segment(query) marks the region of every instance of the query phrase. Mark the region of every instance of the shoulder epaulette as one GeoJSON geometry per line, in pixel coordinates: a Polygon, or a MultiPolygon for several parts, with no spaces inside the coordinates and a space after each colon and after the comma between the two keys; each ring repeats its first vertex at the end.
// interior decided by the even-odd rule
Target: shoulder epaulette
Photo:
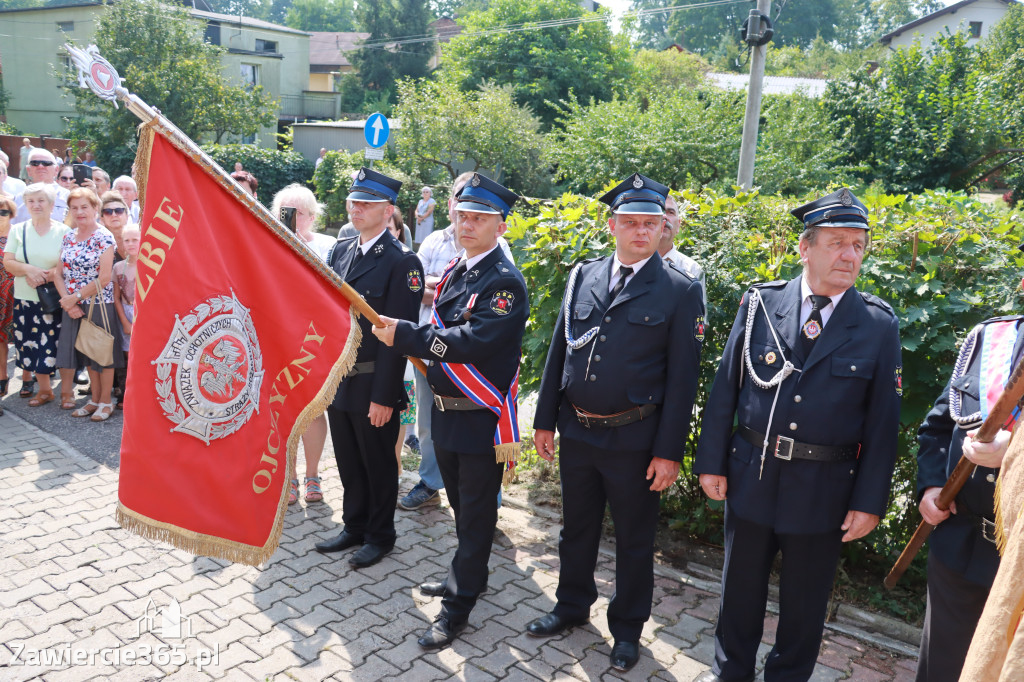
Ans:
{"type": "Polygon", "coordinates": [[[783,280],[777,280],[772,282],[756,283],[751,285],[750,288],[779,288],[783,287],[789,283],[783,280]]]}
{"type": "Polygon", "coordinates": [[[697,281],[699,278],[688,272],[684,269],[680,267],[672,261],[665,260],[665,264],[672,269],[685,277],[691,281],[697,281]]]}
{"type": "Polygon", "coordinates": [[[978,325],[980,326],[992,323],[1006,321],[1019,320],[1024,319],[1024,316],[1020,315],[1006,315],[985,320],[978,325]]]}
{"type": "Polygon", "coordinates": [[[877,296],[866,292],[858,292],[866,303],[873,305],[882,309],[889,313],[891,315],[895,316],[895,312],[889,303],[877,296]]]}

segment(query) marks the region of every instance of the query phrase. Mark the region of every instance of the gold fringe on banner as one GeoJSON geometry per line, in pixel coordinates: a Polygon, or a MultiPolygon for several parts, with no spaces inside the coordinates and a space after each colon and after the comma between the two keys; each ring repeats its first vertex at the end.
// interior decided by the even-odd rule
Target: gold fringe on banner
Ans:
{"type": "Polygon", "coordinates": [[[140,222],[144,210],[145,200],[145,193],[148,180],[152,149],[155,132],[156,118],[146,123],[138,125],[139,138],[136,156],[133,166],[133,176],[137,185],[137,191],[140,210],[139,214],[140,222]]]}

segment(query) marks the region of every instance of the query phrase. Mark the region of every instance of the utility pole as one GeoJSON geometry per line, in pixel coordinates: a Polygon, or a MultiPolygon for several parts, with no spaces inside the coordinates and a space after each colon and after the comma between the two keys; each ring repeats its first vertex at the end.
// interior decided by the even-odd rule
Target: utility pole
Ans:
{"type": "Polygon", "coordinates": [[[757,143],[767,45],[772,35],[770,19],[771,0],[757,0],[757,10],[750,10],[747,22],[745,39],[752,51],[750,73],[741,144],[740,157],[736,184],[749,191],[753,186],[755,155],[757,143]]]}

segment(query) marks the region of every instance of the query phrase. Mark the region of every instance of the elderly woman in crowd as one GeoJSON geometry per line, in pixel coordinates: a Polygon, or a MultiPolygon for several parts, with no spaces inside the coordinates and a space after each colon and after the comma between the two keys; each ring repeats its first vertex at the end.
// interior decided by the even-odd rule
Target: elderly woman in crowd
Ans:
{"type": "Polygon", "coordinates": [[[122,260],[126,257],[122,236],[123,231],[130,223],[130,209],[127,202],[118,192],[110,191],[101,196],[100,222],[113,236],[116,244],[115,255],[115,262],[122,260]]]}
{"type": "MultiPolygon", "coordinates": [[[[24,371],[33,373],[35,378],[24,381],[20,395],[25,398],[32,396],[37,381],[40,393],[29,401],[30,406],[40,406],[54,399],[51,376],[56,366],[57,344],[61,318],[59,310],[52,313],[44,312],[35,288],[53,280],[52,270],[59,262],[63,238],[69,231],[68,227],[50,218],[58,190],[50,183],[34,183],[27,186],[21,198],[31,218],[11,228],[4,251],[4,264],[7,271],[14,276],[14,341],[18,356],[17,365],[24,371]]],[[[73,386],[69,383],[66,390],[62,385],[62,408],[74,409],[73,386]]]]}
{"type": "MultiPolygon", "coordinates": [[[[13,309],[14,305],[13,288],[13,275],[7,272],[0,261],[0,351],[2,351],[2,363],[0,363],[0,397],[6,396],[9,379],[7,367],[8,361],[8,344],[12,340],[13,330],[13,309]]],[[[6,194],[0,193],[0,251],[4,248],[7,242],[11,226],[11,220],[16,211],[16,207],[12,198],[6,194]]],[[[3,415],[3,408],[0,404],[0,415],[3,415]]]]}
{"type": "MultiPolygon", "coordinates": [[[[335,240],[329,236],[315,231],[317,222],[322,212],[322,207],[308,188],[298,184],[291,184],[280,190],[274,197],[271,209],[273,214],[280,219],[282,207],[296,208],[295,220],[296,236],[321,260],[325,260],[335,240]]],[[[302,436],[306,465],[304,484],[304,498],[306,502],[317,502],[323,500],[322,483],[318,473],[318,467],[327,436],[327,425],[326,418],[322,413],[309,426],[302,436]]],[[[290,487],[288,503],[293,504],[298,501],[298,483],[296,466],[294,462],[290,474],[290,487]]]]}
{"type": "Polygon", "coordinates": [[[75,187],[74,169],[69,165],[65,165],[60,168],[57,177],[57,181],[62,188],[69,191],[75,187]]]}
{"type": "Polygon", "coordinates": [[[91,319],[94,324],[104,327],[104,307],[108,331],[118,340],[121,335],[120,322],[114,305],[112,275],[115,245],[114,238],[107,229],[97,224],[97,216],[102,205],[94,192],[85,188],[75,188],[68,197],[68,223],[75,229],[64,236],[60,257],[60,267],[54,268],[54,281],[61,296],[61,306],[64,312],[58,345],[57,364],[60,370],[62,385],[71,386],[76,365],[80,359],[87,363],[90,380],[91,398],[88,403],[72,412],[72,417],[91,417],[92,421],[106,421],[115,410],[111,395],[115,367],[124,367],[124,353],[114,352],[112,366],[101,366],[90,358],[80,355],[75,346],[82,318],[89,312],[89,298],[99,295],[91,319]]]}
{"type": "Polygon", "coordinates": [[[417,205],[415,213],[416,220],[415,239],[416,243],[422,243],[433,230],[434,222],[434,218],[433,213],[436,206],[436,202],[432,197],[432,189],[426,186],[421,189],[422,198],[417,205]]]}

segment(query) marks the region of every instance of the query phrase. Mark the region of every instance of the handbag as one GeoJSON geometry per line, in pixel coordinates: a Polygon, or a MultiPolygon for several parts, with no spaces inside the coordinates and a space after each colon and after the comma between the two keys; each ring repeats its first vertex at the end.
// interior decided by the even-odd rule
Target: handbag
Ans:
{"type": "MultiPolygon", "coordinates": [[[[35,287],[43,314],[52,314],[57,312],[61,309],[60,302],[60,295],[54,283],[52,282],[45,282],[44,284],[35,287]]],[[[29,225],[27,222],[23,227],[24,230],[22,238],[24,261],[27,265],[29,263],[27,253],[27,236],[29,229],[29,225]]]]}
{"type": "Polygon", "coordinates": [[[88,314],[81,321],[75,343],[75,349],[88,357],[102,367],[108,367],[113,365],[114,338],[110,331],[110,325],[106,305],[101,302],[101,315],[103,326],[99,326],[92,321],[93,309],[102,289],[97,278],[97,294],[90,298],[88,314]]]}

